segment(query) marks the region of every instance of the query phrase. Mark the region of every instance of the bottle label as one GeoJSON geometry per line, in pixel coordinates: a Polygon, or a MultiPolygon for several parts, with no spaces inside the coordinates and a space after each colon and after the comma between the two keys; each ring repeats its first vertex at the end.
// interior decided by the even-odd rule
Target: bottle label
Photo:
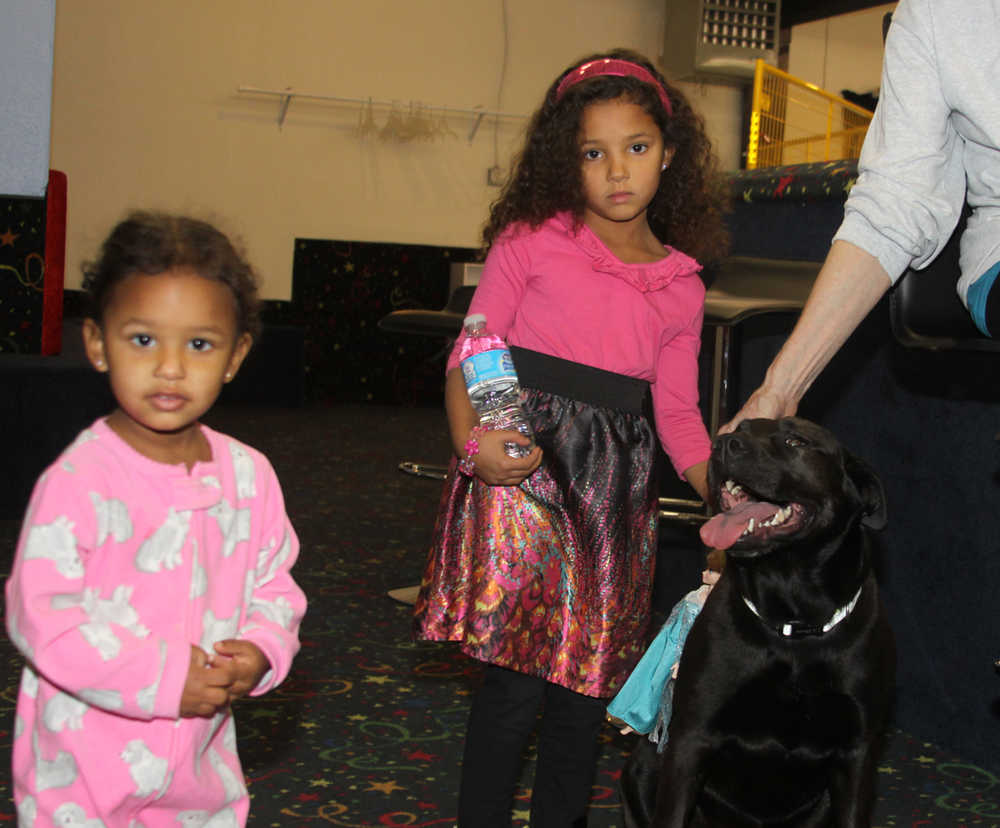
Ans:
{"type": "Polygon", "coordinates": [[[510,351],[505,348],[498,348],[472,355],[463,360],[461,365],[466,385],[470,392],[483,383],[490,383],[497,380],[516,382],[517,377],[510,351]]]}

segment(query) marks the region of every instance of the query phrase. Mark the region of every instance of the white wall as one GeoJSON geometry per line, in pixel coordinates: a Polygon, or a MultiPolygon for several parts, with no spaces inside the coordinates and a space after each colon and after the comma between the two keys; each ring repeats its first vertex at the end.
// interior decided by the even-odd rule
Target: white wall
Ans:
{"type": "MultiPolygon", "coordinates": [[[[521,136],[524,122],[484,123],[471,144],[466,138],[472,121],[457,115],[447,120],[457,137],[406,143],[358,137],[359,107],[293,100],[283,127],[277,128],[278,101],[237,95],[239,84],[356,97],[456,106],[483,106],[528,115],[539,102],[546,87],[565,66],[583,54],[624,44],[656,58],[661,45],[665,0],[508,0],[508,57],[502,93],[498,99],[504,41],[502,0],[176,0],[164,3],[127,0],[61,0],[57,6],[51,166],[69,174],[67,286],[79,286],[79,262],[93,255],[105,234],[130,206],[190,211],[213,218],[242,237],[262,276],[265,297],[289,298],[295,237],[473,246],[496,190],[486,185],[486,170],[497,161],[505,167],[521,136]]],[[[739,166],[739,92],[729,87],[686,86],[708,121],[725,168],[739,166]]],[[[387,112],[376,110],[376,121],[383,126],[387,112]]]]}
{"type": "Polygon", "coordinates": [[[789,48],[788,73],[838,95],[845,89],[860,93],[873,92],[879,88],[882,60],[882,18],[896,7],[896,3],[889,3],[882,6],[793,26],[789,48]]]}

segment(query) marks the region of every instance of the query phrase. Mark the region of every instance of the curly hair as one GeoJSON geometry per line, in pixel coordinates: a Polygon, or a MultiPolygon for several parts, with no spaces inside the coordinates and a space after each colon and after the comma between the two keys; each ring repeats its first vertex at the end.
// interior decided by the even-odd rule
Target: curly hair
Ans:
{"type": "Polygon", "coordinates": [[[136,210],[115,226],[103,244],[97,259],[83,265],[83,287],[88,296],[90,316],[100,323],[116,286],[127,277],[134,274],[155,275],[179,268],[188,269],[205,278],[221,282],[230,288],[236,304],[238,333],[248,333],[255,338],[259,332],[259,301],[256,274],[244,256],[227,236],[208,222],[182,215],[136,210]]]}
{"type": "Polygon", "coordinates": [[[645,57],[626,49],[618,49],[576,60],[550,85],[543,102],[529,122],[525,145],[515,160],[513,172],[492,209],[481,236],[485,252],[508,226],[523,221],[535,229],[556,213],[566,211],[582,223],[585,207],[579,139],[581,121],[584,110],[591,102],[624,99],[643,108],[657,124],[666,146],[674,149],[670,170],[661,176],[659,188],[647,208],[648,224],[658,239],[705,263],[720,259],[728,249],[729,236],[723,220],[725,200],[723,182],[701,117],[693,111],[684,94],[666,80],[645,57]],[[626,60],[644,67],[656,78],[668,95],[673,111],[669,117],[655,88],[633,77],[596,76],[570,86],[557,100],[557,88],[564,75],[586,62],[607,58],[626,60]]]}

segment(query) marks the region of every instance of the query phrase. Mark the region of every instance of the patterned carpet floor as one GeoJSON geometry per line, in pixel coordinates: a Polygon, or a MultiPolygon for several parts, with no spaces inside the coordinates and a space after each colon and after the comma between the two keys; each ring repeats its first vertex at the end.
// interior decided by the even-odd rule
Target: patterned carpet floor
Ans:
{"type": "MultiPolygon", "coordinates": [[[[288,509],[303,544],[296,575],[311,601],[302,632],[303,648],[288,682],[265,698],[241,701],[236,710],[240,748],[253,799],[250,826],[315,826],[453,826],[465,719],[480,669],[452,646],[411,642],[409,608],[386,597],[387,590],[418,581],[441,483],[407,476],[396,470],[400,459],[442,460],[449,450],[441,411],[358,405],[281,410],[233,407],[212,412],[209,423],[260,448],[270,457],[284,485],[288,509]]],[[[894,730],[879,766],[876,826],[1000,826],[1000,779],[990,770],[967,763],[948,749],[926,743],[907,733],[894,730]]],[[[622,828],[616,781],[632,741],[607,728],[589,823],[591,828],[622,828]]],[[[5,639],[0,642],[0,749],[9,757],[13,709],[21,659],[5,639]]],[[[0,824],[14,823],[8,762],[0,764],[0,824]]],[[[18,528],[15,521],[0,521],[0,564],[6,576],[18,528]]],[[[526,826],[532,754],[529,750],[514,826],[526,826]]]]}

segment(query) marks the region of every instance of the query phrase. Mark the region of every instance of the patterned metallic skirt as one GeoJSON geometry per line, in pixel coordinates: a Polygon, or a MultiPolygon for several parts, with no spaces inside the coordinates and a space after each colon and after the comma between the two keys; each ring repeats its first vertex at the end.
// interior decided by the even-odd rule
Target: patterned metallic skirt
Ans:
{"type": "Polygon", "coordinates": [[[593,697],[614,696],[643,652],[650,608],[657,531],[656,438],[649,410],[649,388],[646,382],[518,348],[512,348],[528,411],[543,458],[541,466],[517,487],[490,486],[457,472],[454,459],[445,484],[432,545],[415,609],[414,632],[421,640],[456,641],[473,658],[533,675],[593,697]]]}

